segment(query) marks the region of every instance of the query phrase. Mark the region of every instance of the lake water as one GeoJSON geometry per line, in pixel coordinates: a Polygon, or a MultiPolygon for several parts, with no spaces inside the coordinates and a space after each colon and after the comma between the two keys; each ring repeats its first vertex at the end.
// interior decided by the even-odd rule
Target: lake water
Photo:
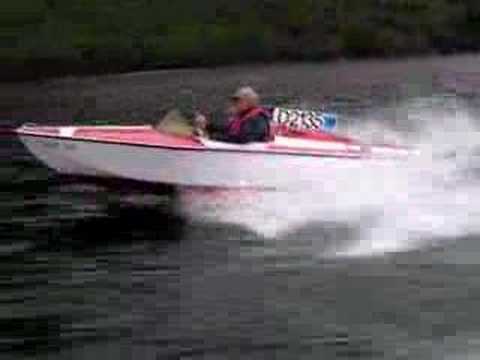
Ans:
{"type": "Polygon", "coordinates": [[[316,108],[324,106],[340,115],[340,131],[364,138],[414,144],[422,150],[421,158],[403,168],[372,173],[366,169],[353,179],[343,179],[334,173],[317,187],[286,193],[223,193],[187,190],[150,192],[61,180],[37,163],[18,142],[4,136],[0,143],[0,345],[1,359],[477,359],[480,355],[480,314],[477,310],[480,297],[480,161],[478,157],[480,105],[480,56],[466,56],[321,64],[295,64],[154,72],[82,78],[66,78],[32,83],[0,84],[0,114],[6,126],[25,122],[52,123],[88,123],[87,119],[110,119],[123,123],[153,122],[172,106],[199,108],[218,117],[226,96],[238,85],[251,84],[259,89],[267,103],[316,108]]]}

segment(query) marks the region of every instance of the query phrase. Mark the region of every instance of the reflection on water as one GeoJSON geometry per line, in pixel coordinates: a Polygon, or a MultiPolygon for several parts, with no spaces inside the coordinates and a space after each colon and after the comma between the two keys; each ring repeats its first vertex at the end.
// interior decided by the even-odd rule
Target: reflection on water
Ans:
{"type": "MultiPolygon", "coordinates": [[[[423,155],[411,163],[379,169],[365,168],[352,179],[333,174],[315,189],[293,193],[211,191],[131,188],[132,184],[97,184],[61,179],[38,165],[18,143],[0,142],[0,350],[7,358],[58,359],[80,359],[247,358],[251,359],[386,358],[459,358],[479,352],[475,342],[480,330],[477,309],[479,212],[477,208],[478,97],[471,93],[467,98],[446,93],[444,84],[461,89],[451,72],[429,82],[399,75],[406,65],[393,65],[391,74],[383,63],[370,74],[374,79],[359,77],[360,85],[349,90],[349,82],[339,76],[340,95],[331,102],[344,117],[343,130],[372,140],[377,138],[420,144],[423,155]],[[406,99],[397,97],[404,93],[417,94],[406,99]]],[[[278,88],[295,103],[296,93],[309,104],[319,99],[303,89],[316,86],[315,76],[296,79],[293,69],[283,73],[292,83],[286,92],[285,78],[276,77],[278,88]]],[[[204,72],[194,73],[192,86],[209,89],[204,72]]],[[[344,64],[321,67],[327,79],[345,68],[344,64]]],[[[275,97],[276,88],[266,89],[267,97],[275,97]]],[[[407,65],[421,73],[425,65],[407,65]]],[[[34,109],[16,109],[18,116],[34,109]]],[[[235,83],[237,72],[226,82],[235,83]]],[[[270,73],[262,71],[256,82],[270,73]]],[[[317,71],[313,65],[304,72],[317,71]]],[[[277,68],[268,71],[283,75],[277,68]]]]}

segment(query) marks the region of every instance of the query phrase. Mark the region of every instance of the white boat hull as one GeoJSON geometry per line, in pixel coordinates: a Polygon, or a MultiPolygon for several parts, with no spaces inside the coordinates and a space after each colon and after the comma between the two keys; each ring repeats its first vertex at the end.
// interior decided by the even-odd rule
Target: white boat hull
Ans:
{"type": "Polygon", "coordinates": [[[153,183],[186,186],[219,187],[249,187],[276,188],[306,186],[317,183],[331,172],[333,166],[337,170],[345,169],[351,171],[362,166],[360,159],[341,159],[292,155],[225,152],[199,152],[187,150],[181,150],[79,141],[67,139],[60,139],[20,136],[21,140],[32,153],[47,166],[62,174],[120,178],[153,183]]]}
{"type": "Polygon", "coordinates": [[[17,134],[32,154],[47,166],[61,174],[106,178],[114,178],[159,184],[182,186],[239,188],[296,188],[307,189],[312,186],[316,186],[335,171],[345,176],[354,176],[359,169],[365,166],[365,162],[384,165],[392,159],[407,155],[409,150],[387,146],[366,146],[340,139],[324,141],[283,137],[279,136],[273,143],[241,145],[228,144],[205,140],[200,141],[187,138],[178,138],[156,132],[150,127],[81,127],[35,128],[24,127],[17,130],[17,134]]]}

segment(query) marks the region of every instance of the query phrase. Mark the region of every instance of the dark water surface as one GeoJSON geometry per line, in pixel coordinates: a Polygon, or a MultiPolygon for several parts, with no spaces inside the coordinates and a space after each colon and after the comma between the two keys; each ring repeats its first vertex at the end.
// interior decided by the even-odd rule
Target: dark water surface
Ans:
{"type": "MultiPolygon", "coordinates": [[[[363,210],[376,197],[369,190],[337,188],[333,198],[322,197],[317,189],[307,189],[308,196],[241,194],[208,194],[189,191],[132,192],[61,179],[39,165],[17,142],[5,137],[0,142],[0,359],[462,359],[480,357],[480,265],[478,181],[474,130],[458,127],[452,134],[452,145],[471,143],[460,180],[445,180],[442,170],[439,177],[451,186],[430,191],[417,202],[418,185],[404,200],[393,203],[380,197],[383,220],[370,223],[371,212],[363,210]],[[361,235],[372,228],[383,230],[367,237],[361,235]],[[341,194],[350,191],[347,202],[341,194]],[[461,137],[467,132],[474,140],[461,137]]],[[[283,65],[158,72],[81,79],[67,78],[40,83],[0,84],[0,113],[7,126],[27,121],[43,123],[70,123],[75,119],[124,119],[122,123],[152,121],[174,105],[200,107],[206,112],[222,106],[224,96],[239,84],[249,83],[259,88],[268,102],[313,107],[326,104],[343,116],[342,129],[352,132],[366,119],[373,119],[373,127],[388,128],[409,142],[441,121],[451,124],[475,123],[480,113],[480,56],[465,56],[389,62],[378,61],[316,65],[283,65]]],[[[436,166],[460,168],[460,155],[436,166]]],[[[392,181],[379,178],[377,187],[385,187],[392,181]]]]}

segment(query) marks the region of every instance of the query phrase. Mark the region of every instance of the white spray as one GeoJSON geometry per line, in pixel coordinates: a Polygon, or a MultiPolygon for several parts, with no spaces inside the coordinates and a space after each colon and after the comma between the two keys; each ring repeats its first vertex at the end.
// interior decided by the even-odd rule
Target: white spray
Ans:
{"type": "Polygon", "coordinates": [[[475,178],[475,150],[480,143],[480,133],[473,124],[473,118],[455,98],[437,97],[429,99],[419,99],[396,108],[403,114],[410,131],[404,132],[389,130],[378,122],[359,122],[359,126],[351,127],[348,132],[361,139],[378,140],[381,133],[382,140],[415,143],[421,154],[409,160],[385,165],[366,165],[358,170],[354,178],[334,172],[317,187],[291,193],[278,192],[246,195],[230,197],[202,198],[196,202],[182,202],[182,211],[202,221],[234,222],[245,226],[280,246],[305,240],[306,235],[315,256],[370,256],[411,250],[434,245],[441,241],[450,241],[458,237],[480,233],[480,181],[475,178]],[[334,245],[327,248],[320,238],[320,234],[301,230],[318,224],[331,228],[334,245]],[[348,239],[337,238],[346,232],[338,232],[336,226],[348,227],[354,230],[349,232],[348,239]]]}

